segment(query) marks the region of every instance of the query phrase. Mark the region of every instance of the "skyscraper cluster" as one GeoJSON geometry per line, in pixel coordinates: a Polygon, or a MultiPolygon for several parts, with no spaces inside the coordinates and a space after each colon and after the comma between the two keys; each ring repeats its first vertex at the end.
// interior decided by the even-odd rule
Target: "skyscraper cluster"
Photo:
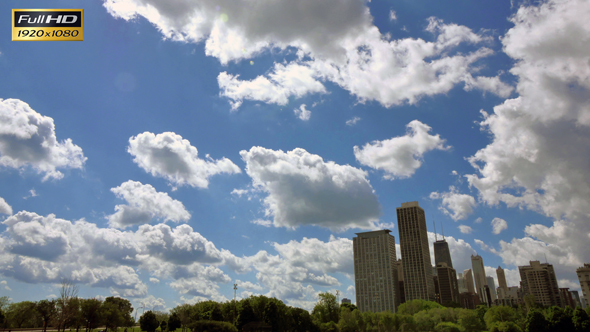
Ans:
{"type": "Polygon", "coordinates": [[[478,255],[471,255],[471,269],[467,269],[458,274],[454,268],[448,244],[444,237],[440,240],[435,236],[433,247],[435,267],[431,265],[425,214],[424,210],[415,202],[402,203],[396,210],[398,223],[401,260],[396,259],[395,239],[390,230],[385,230],[357,233],[353,240],[356,304],[361,312],[369,311],[376,312],[386,311],[395,312],[400,303],[416,299],[435,301],[444,304],[458,304],[465,308],[473,309],[480,304],[491,305],[515,305],[523,301],[526,296],[533,296],[536,302],[545,305],[569,306],[574,307],[578,305],[585,307],[585,301],[590,295],[590,263],[576,269],[582,290],[582,297],[575,291],[558,287],[556,276],[551,264],[533,261],[527,266],[519,266],[521,281],[519,286],[508,286],[504,270],[500,266],[496,271],[498,285],[496,289],[494,278],[487,275],[482,257],[478,255]]]}

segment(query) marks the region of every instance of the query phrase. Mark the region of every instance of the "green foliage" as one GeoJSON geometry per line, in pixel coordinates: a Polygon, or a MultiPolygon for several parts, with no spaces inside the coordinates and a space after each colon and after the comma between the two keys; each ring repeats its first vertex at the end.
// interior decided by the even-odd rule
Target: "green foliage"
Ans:
{"type": "Polygon", "coordinates": [[[106,327],[116,331],[118,327],[129,327],[133,326],[134,320],[131,315],[133,308],[129,300],[123,298],[110,296],[112,297],[107,297],[103,303],[102,310],[104,315],[105,325],[106,327]]]}
{"type": "Polygon", "coordinates": [[[3,324],[5,319],[5,317],[1,309],[0,312],[0,324],[3,324]]]}
{"type": "Polygon", "coordinates": [[[435,308],[440,308],[444,307],[435,302],[416,299],[418,300],[414,300],[408,301],[402,304],[398,308],[398,313],[400,314],[413,315],[421,311],[429,310],[435,308]]]}
{"type": "Polygon", "coordinates": [[[224,322],[214,321],[200,320],[189,324],[189,326],[193,332],[238,332],[238,329],[230,323],[224,322]]]}
{"type": "Polygon", "coordinates": [[[572,319],[575,329],[576,332],[590,332],[590,318],[586,312],[580,307],[577,307],[574,312],[572,319]]]}
{"type": "Polygon", "coordinates": [[[171,314],[168,323],[168,327],[170,331],[174,331],[179,328],[181,327],[181,322],[179,317],[177,313],[175,312],[171,314]]]}
{"type": "Polygon", "coordinates": [[[441,322],[435,326],[433,331],[438,332],[462,332],[464,331],[460,325],[450,322],[441,322]]]}
{"type": "Polygon", "coordinates": [[[181,304],[183,305],[178,306],[171,310],[171,313],[176,313],[180,319],[181,325],[183,329],[187,327],[191,323],[193,314],[193,307],[189,304],[181,304]]]}
{"type": "Polygon", "coordinates": [[[164,320],[163,319],[160,323],[160,332],[161,330],[163,332],[167,330],[167,322],[164,320]]]}
{"type": "Polygon", "coordinates": [[[11,303],[8,308],[6,315],[10,323],[15,327],[20,328],[24,326],[28,326],[32,324],[24,324],[28,321],[35,318],[33,316],[37,314],[36,309],[36,305],[34,302],[26,301],[21,302],[11,303]]]}
{"type": "Polygon", "coordinates": [[[311,316],[308,311],[300,308],[288,308],[288,316],[292,326],[292,330],[295,332],[300,332],[311,331],[314,327],[311,316]]]}
{"type": "Polygon", "coordinates": [[[242,331],[242,327],[247,323],[257,321],[257,317],[256,317],[252,308],[249,300],[244,300],[242,304],[240,309],[239,314],[237,321],[237,328],[242,331]]]}
{"type": "Polygon", "coordinates": [[[274,301],[268,301],[265,307],[263,315],[263,321],[272,326],[272,331],[274,332],[278,331],[279,323],[278,307],[274,301]]]}
{"type": "Polygon", "coordinates": [[[572,319],[572,316],[569,316],[567,311],[562,310],[561,307],[553,306],[548,309],[546,316],[548,321],[549,321],[550,331],[559,332],[565,332],[574,331],[575,329],[572,319]]]}
{"type": "Polygon", "coordinates": [[[338,323],[338,327],[340,332],[353,332],[358,330],[358,325],[352,312],[348,307],[341,306],[340,319],[338,323]]]}
{"type": "Polygon", "coordinates": [[[548,323],[544,315],[540,311],[536,310],[531,310],[527,315],[525,323],[525,332],[543,332],[547,331],[548,323]]]}
{"type": "Polygon", "coordinates": [[[333,322],[335,326],[339,319],[339,306],[335,295],[328,292],[324,292],[319,294],[319,300],[314,307],[312,311],[312,318],[315,324],[320,325],[324,323],[333,322]]]}
{"type": "Polygon", "coordinates": [[[494,322],[489,330],[489,332],[522,332],[522,329],[517,325],[513,322],[508,321],[506,322],[494,322]]]}
{"type": "Polygon", "coordinates": [[[484,320],[486,325],[489,330],[493,324],[497,322],[514,322],[517,320],[516,311],[512,307],[506,306],[495,306],[488,309],[484,315],[484,320]]]}
{"type": "Polygon", "coordinates": [[[474,310],[462,309],[458,313],[458,324],[467,332],[477,332],[485,330],[485,326],[484,324],[478,315],[474,310]]]}
{"type": "Polygon", "coordinates": [[[158,328],[159,324],[155,314],[151,311],[147,311],[140,317],[139,321],[140,327],[142,331],[153,332],[158,328]]]}
{"type": "Polygon", "coordinates": [[[44,299],[46,300],[41,300],[37,302],[36,307],[36,309],[40,316],[44,324],[44,332],[50,321],[56,314],[56,305],[55,300],[48,300],[44,299]]]}
{"type": "Polygon", "coordinates": [[[340,308],[348,308],[350,312],[353,312],[354,310],[358,310],[358,307],[356,305],[347,303],[342,303],[340,306],[340,308]]]}

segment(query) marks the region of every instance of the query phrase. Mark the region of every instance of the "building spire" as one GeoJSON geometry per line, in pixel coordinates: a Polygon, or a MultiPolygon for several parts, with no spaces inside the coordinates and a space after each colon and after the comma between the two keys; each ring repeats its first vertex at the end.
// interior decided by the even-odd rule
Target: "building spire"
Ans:
{"type": "Polygon", "coordinates": [[[438,241],[437,238],[436,228],[434,218],[433,219],[434,233],[435,237],[435,241],[438,241]]]}
{"type": "Polygon", "coordinates": [[[441,221],[441,226],[442,232],[443,240],[445,240],[444,231],[443,224],[441,221]]]}

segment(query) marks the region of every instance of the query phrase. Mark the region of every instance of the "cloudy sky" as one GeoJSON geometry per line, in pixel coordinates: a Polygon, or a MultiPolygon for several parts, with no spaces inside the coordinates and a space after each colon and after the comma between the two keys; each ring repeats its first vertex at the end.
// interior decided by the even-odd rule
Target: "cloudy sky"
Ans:
{"type": "MultiPolygon", "coordinates": [[[[555,266],[560,287],[580,288],[574,270],[590,259],[590,10],[588,0],[525,1],[413,0],[384,1],[342,0],[199,0],[113,0],[95,1],[53,0],[42,3],[45,8],[84,8],[85,40],[81,42],[11,42],[9,20],[3,20],[0,46],[0,293],[16,301],[38,300],[59,294],[57,284],[65,277],[77,282],[83,297],[119,295],[130,299],[135,306],[159,310],[207,299],[222,301],[233,298],[233,283],[238,283],[238,297],[260,294],[277,297],[289,305],[312,308],[318,292],[339,290],[342,297],[355,298],[351,239],[355,232],[389,228],[399,244],[395,209],[403,202],[418,201],[426,212],[431,242],[434,238],[433,220],[440,235],[443,227],[457,272],[470,267],[470,254],[479,253],[493,278],[497,265],[506,268],[509,287],[518,285],[518,265],[545,258],[555,266]]],[[[0,12],[7,17],[13,8],[39,8],[39,1],[1,1],[0,12]]]]}

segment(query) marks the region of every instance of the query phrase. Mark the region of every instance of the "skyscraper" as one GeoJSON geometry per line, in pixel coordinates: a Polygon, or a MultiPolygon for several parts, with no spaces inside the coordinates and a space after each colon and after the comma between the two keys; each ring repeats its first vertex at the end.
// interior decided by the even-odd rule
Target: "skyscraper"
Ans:
{"type": "Polygon", "coordinates": [[[458,283],[458,287],[459,293],[465,293],[468,291],[467,288],[466,284],[465,279],[463,276],[463,273],[458,273],[458,277],[457,279],[458,283]]]}
{"type": "Polygon", "coordinates": [[[547,263],[541,263],[538,261],[530,261],[530,266],[519,266],[519,270],[521,279],[521,288],[524,295],[534,294],[536,302],[545,306],[561,306],[560,294],[555,273],[552,265],[547,263]]]}
{"type": "Polygon", "coordinates": [[[435,266],[437,266],[441,263],[446,263],[447,267],[453,268],[452,261],[448,244],[446,240],[442,239],[443,240],[438,240],[433,243],[435,260],[435,266]]]}
{"type": "Polygon", "coordinates": [[[498,287],[501,288],[502,288],[506,293],[508,288],[505,276],[505,273],[503,269],[502,269],[499,265],[497,270],[496,271],[497,273],[498,285],[499,283],[498,287]]]}
{"type": "Polygon", "coordinates": [[[447,304],[452,302],[459,303],[459,294],[457,278],[455,269],[448,267],[445,262],[437,264],[437,275],[439,288],[440,301],[438,301],[442,304],[447,304]]]}
{"type": "Polygon", "coordinates": [[[576,270],[579,281],[581,287],[582,293],[583,298],[587,301],[590,297],[590,264],[583,264],[585,265],[581,267],[576,270]]]}
{"type": "Polygon", "coordinates": [[[471,269],[466,269],[463,274],[464,274],[465,281],[466,287],[468,292],[472,294],[476,294],[474,284],[473,277],[471,269]]]}
{"type": "Polygon", "coordinates": [[[400,204],[402,205],[396,209],[399,231],[401,255],[403,260],[404,288],[406,301],[417,299],[421,299],[435,301],[435,293],[428,241],[425,215],[424,211],[419,205],[417,201],[400,204]]]}
{"type": "Polygon", "coordinates": [[[485,270],[482,257],[478,255],[474,256],[472,254],[471,258],[472,262],[473,274],[475,281],[475,285],[477,293],[481,302],[489,303],[486,297],[486,293],[483,287],[487,285],[485,270]]]}
{"type": "Polygon", "coordinates": [[[354,271],[355,275],[356,304],[361,312],[371,311],[375,312],[390,311],[394,314],[399,303],[397,263],[396,258],[395,240],[394,236],[390,235],[390,229],[370,232],[356,233],[357,237],[353,238],[354,271]]]}
{"type": "Polygon", "coordinates": [[[487,285],[489,286],[492,299],[490,300],[495,301],[497,298],[497,296],[495,284],[493,277],[489,276],[487,276],[486,279],[487,285]]]}

